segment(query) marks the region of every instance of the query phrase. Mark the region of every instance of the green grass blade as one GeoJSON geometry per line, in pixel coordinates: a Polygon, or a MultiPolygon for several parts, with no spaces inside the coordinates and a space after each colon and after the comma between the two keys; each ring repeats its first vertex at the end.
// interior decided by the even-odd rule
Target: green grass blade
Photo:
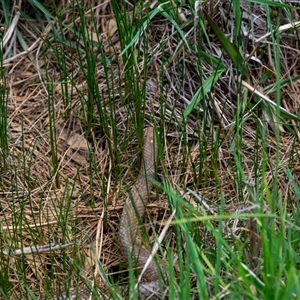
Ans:
{"type": "Polygon", "coordinates": [[[183,116],[185,118],[187,118],[194,110],[199,103],[204,100],[204,98],[211,90],[214,85],[219,79],[225,71],[225,69],[220,69],[215,72],[211,75],[204,81],[203,86],[199,88],[199,89],[190,102],[184,111],[183,116]]]}
{"type": "Polygon", "coordinates": [[[242,73],[243,77],[245,77],[248,75],[248,71],[245,65],[244,64],[244,60],[235,45],[230,42],[219,28],[206,12],[204,12],[206,18],[209,24],[221,43],[224,48],[226,52],[230,57],[238,70],[242,73]]]}

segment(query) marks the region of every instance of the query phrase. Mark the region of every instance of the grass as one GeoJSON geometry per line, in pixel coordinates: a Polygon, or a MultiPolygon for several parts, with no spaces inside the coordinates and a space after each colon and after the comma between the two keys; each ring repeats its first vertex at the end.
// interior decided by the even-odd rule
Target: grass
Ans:
{"type": "Polygon", "coordinates": [[[142,236],[146,244],[151,245],[164,227],[170,214],[175,213],[158,251],[168,271],[165,299],[300,299],[299,276],[299,142],[299,54],[298,47],[300,6],[295,2],[286,3],[260,0],[249,2],[147,1],[88,1],[53,2],[49,1],[8,2],[3,0],[1,12],[5,38],[1,47],[0,124],[1,167],[0,228],[1,281],[0,294],[3,299],[34,299],[41,295],[49,299],[61,291],[85,287],[93,291],[93,300],[105,294],[115,299],[135,299],[136,274],[127,268],[118,248],[117,234],[124,201],[138,173],[142,152],[144,127],[155,126],[159,150],[157,183],[155,187],[156,200],[149,205],[142,236]],[[24,254],[28,247],[51,245],[46,251],[24,254]]]}

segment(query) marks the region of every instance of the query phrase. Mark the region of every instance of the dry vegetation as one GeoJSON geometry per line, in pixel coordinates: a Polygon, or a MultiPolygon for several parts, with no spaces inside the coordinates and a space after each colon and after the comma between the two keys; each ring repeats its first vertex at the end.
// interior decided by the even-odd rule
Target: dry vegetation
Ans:
{"type": "MultiPolygon", "coordinates": [[[[43,294],[45,286],[58,291],[68,286],[83,286],[88,279],[101,289],[106,290],[105,279],[101,278],[97,263],[99,259],[106,273],[112,275],[113,280],[126,282],[126,268],[122,264],[116,239],[120,216],[126,194],[137,173],[139,165],[142,127],[153,123],[160,132],[160,158],[158,164],[158,181],[166,178],[178,193],[189,188],[197,195],[193,201],[204,199],[206,214],[218,213],[221,196],[225,213],[233,213],[240,209],[250,212],[255,197],[249,193],[248,185],[266,201],[265,211],[274,211],[268,197],[275,183],[282,201],[290,210],[294,209],[294,193],[284,169],[288,166],[297,181],[300,169],[299,156],[300,141],[297,118],[290,117],[298,114],[300,102],[300,80],[291,79],[300,73],[299,28],[277,31],[281,72],[276,75],[274,48],[269,33],[263,6],[242,1],[243,18],[241,31],[245,34],[239,44],[244,57],[248,57],[246,85],[237,80],[236,66],[207,21],[202,22],[206,29],[198,27],[198,18],[205,18],[204,10],[231,42],[236,43],[234,10],[228,1],[206,1],[193,12],[188,4],[182,4],[177,16],[183,39],[170,20],[159,13],[152,19],[134,44],[134,51],[127,58],[130,69],[121,54],[125,39],[120,37],[111,1],[86,1],[84,16],[79,13],[79,3],[72,4],[68,1],[56,1],[58,9],[53,11],[52,1],[44,1],[43,5],[57,18],[53,22],[36,20],[36,9],[28,3],[15,1],[10,11],[11,18],[22,12],[16,24],[11,26],[12,34],[2,23],[7,39],[3,55],[7,92],[8,134],[9,154],[2,169],[0,205],[2,264],[8,267],[8,293],[13,300],[18,296],[29,297],[21,287],[26,282],[34,295],[43,294]],[[266,101],[256,96],[251,87],[276,103],[276,84],[280,78],[281,85],[281,109],[287,112],[281,119],[280,134],[276,137],[276,110],[266,101]],[[63,250],[20,256],[13,254],[17,249],[51,243],[62,245],[74,242],[63,250]],[[219,61],[226,68],[203,98],[198,90],[216,70],[216,63],[200,55],[200,50],[219,61]],[[196,103],[190,113],[182,117],[191,103],[196,103]],[[26,52],[20,42],[20,35],[28,48],[26,52]],[[71,265],[74,258],[80,263],[80,267],[71,265]],[[135,76],[130,83],[127,76],[135,76]],[[199,101],[194,97],[199,92],[199,101]]],[[[154,1],[142,1],[144,6],[134,5],[128,0],[119,6],[128,11],[128,21],[141,26],[146,15],[160,5],[154,1]]],[[[171,213],[164,193],[158,190],[156,202],[150,205],[150,214],[157,225],[171,213]]],[[[229,231],[238,238],[246,226],[251,233],[251,222],[231,222],[226,225],[229,231]]],[[[280,8],[274,8],[272,14],[277,27],[290,23],[280,8]]],[[[203,229],[203,244],[214,244],[212,237],[203,229]]],[[[291,19],[300,21],[300,11],[293,6],[291,19]]],[[[252,238],[250,250],[257,255],[258,241],[252,238]]],[[[173,245],[171,229],[166,244],[173,245]]]]}

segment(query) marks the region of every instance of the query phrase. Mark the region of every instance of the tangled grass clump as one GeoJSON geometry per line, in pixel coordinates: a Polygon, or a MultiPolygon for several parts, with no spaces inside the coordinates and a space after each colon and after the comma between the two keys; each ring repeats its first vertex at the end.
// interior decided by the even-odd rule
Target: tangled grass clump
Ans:
{"type": "Polygon", "coordinates": [[[169,275],[168,295],[170,299],[246,298],[251,299],[290,299],[299,295],[298,243],[299,155],[299,49],[300,7],[297,2],[241,1],[238,7],[234,1],[133,1],[129,0],[81,1],[16,1],[2,1],[1,16],[2,35],[0,101],[1,195],[0,199],[1,243],[1,296],[5,299],[33,299],[37,295],[51,296],[65,290],[85,287],[116,299],[128,299],[128,293],[135,295],[135,276],[126,266],[119,252],[117,236],[122,209],[129,190],[138,174],[143,144],[143,129],[151,124],[157,133],[158,143],[157,180],[155,184],[156,200],[147,207],[148,215],[143,236],[147,245],[153,243],[170,215],[175,214],[158,252],[168,267],[169,275]]]}

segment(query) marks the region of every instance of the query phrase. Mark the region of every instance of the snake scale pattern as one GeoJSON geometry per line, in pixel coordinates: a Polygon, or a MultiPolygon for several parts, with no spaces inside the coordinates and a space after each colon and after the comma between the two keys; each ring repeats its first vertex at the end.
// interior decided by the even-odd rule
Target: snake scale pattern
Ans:
{"type": "MultiPolygon", "coordinates": [[[[125,203],[121,219],[119,234],[120,246],[123,257],[127,260],[131,258],[131,262],[135,265],[139,272],[143,269],[151,253],[141,242],[139,231],[141,220],[145,213],[147,203],[149,198],[149,194],[153,184],[155,173],[154,165],[157,157],[157,144],[155,140],[154,130],[153,127],[146,128],[143,152],[143,158],[141,168],[135,184],[133,185],[125,203]]],[[[159,292],[159,271],[157,266],[152,259],[142,278],[142,283],[139,284],[139,292],[140,298],[153,299],[159,299],[158,290],[159,292]]]]}
{"type": "MultiPolygon", "coordinates": [[[[141,221],[145,213],[147,203],[149,198],[149,194],[152,187],[155,174],[154,164],[157,157],[157,144],[155,141],[155,136],[153,127],[146,128],[144,143],[142,163],[139,174],[135,183],[132,187],[124,206],[121,218],[119,233],[120,248],[123,258],[127,263],[129,258],[131,261],[140,272],[145,265],[151,253],[142,243],[139,232],[141,221]]],[[[141,299],[160,299],[158,292],[159,290],[159,273],[158,268],[152,259],[147,269],[143,275],[142,280],[138,287],[138,294],[141,299]]],[[[52,297],[52,300],[84,300],[93,299],[91,292],[86,289],[81,289],[77,290],[70,290],[67,294],[66,292],[52,297]]],[[[46,300],[46,298],[38,298],[41,300],[46,300]]],[[[163,269],[162,273],[166,273],[163,269]]]]}

